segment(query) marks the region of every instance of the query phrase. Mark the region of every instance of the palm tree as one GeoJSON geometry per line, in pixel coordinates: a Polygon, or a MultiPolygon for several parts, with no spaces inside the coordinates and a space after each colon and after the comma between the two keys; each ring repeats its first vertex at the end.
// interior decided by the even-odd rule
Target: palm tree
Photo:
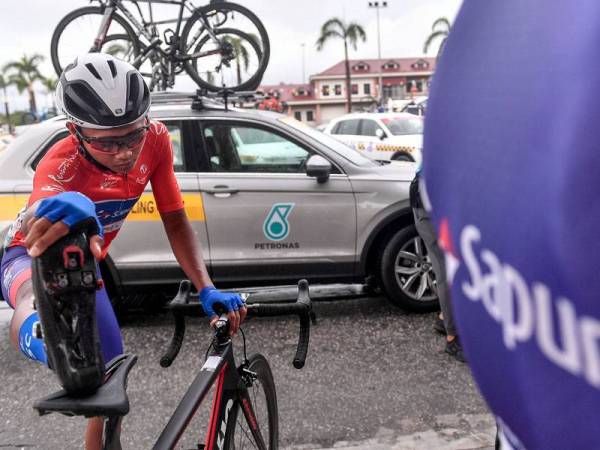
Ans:
{"type": "Polygon", "coordinates": [[[5,78],[3,74],[0,74],[0,89],[2,89],[3,93],[4,102],[6,118],[7,124],[9,129],[9,133],[12,133],[12,127],[10,119],[10,114],[6,89],[10,84],[10,82],[5,78]]]}
{"type": "Polygon", "coordinates": [[[52,104],[54,109],[56,109],[55,101],[54,99],[54,95],[53,95],[56,90],[57,85],[58,81],[56,78],[52,77],[47,78],[43,76],[40,80],[47,94],[52,96],[52,104]]]}
{"type": "Polygon", "coordinates": [[[448,35],[450,31],[451,25],[448,19],[444,17],[436,19],[432,26],[432,32],[427,38],[424,44],[423,52],[426,54],[432,42],[441,37],[442,40],[438,49],[437,56],[439,56],[443,50],[448,35]]]}
{"type": "Polygon", "coordinates": [[[351,113],[352,107],[351,100],[350,67],[348,56],[348,43],[356,50],[358,40],[366,41],[366,34],[362,26],[356,22],[346,23],[340,19],[335,17],[328,20],[322,25],[320,37],[316,40],[316,47],[318,51],[322,50],[326,42],[333,38],[339,38],[343,40],[344,44],[345,67],[347,102],[347,111],[351,113]]]}
{"type": "Polygon", "coordinates": [[[20,94],[27,89],[29,97],[30,111],[35,115],[37,111],[34,88],[34,82],[42,78],[38,68],[39,63],[44,60],[43,55],[35,54],[29,58],[27,55],[23,55],[20,60],[11,62],[5,65],[3,69],[5,71],[13,70],[8,77],[9,83],[15,84],[20,94]]]}
{"type": "Polygon", "coordinates": [[[242,39],[230,36],[227,36],[223,39],[227,42],[232,46],[235,57],[236,67],[237,81],[238,85],[242,83],[241,76],[241,69],[243,63],[244,70],[247,71],[249,66],[249,53],[247,49],[244,45],[244,41],[242,39]]]}

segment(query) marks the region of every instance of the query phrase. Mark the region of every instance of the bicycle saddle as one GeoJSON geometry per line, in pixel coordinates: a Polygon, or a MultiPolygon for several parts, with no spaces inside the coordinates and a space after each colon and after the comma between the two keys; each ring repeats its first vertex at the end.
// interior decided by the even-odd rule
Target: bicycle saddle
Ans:
{"type": "Polygon", "coordinates": [[[107,373],[112,374],[106,383],[101,386],[92,394],[86,397],[71,396],[64,390],[59,391],[35,402],[33,406],[41,416],[55,412],[61,413],[68,416],[100,417],[114,417],[126,415],[129,411],[129,402],[126,390],[128,374],[137,361],[137,355],[122,355],[113,359],[107,367],[107,373]]]}
{"type": "Polygon", "coordinates": [[[95,299],[96,291],[102,286],[96,275],[97,268],[95,260],[89,248],[89,241],[85,232],[73,232],[49,247],[41,256],[32,259],[32,278],[35,297],[35,306],[39,315],[41,328],[49,364],[58,377],[62,387],[71,394],[88,395],[102,384],[104,373],[104,364],[101,351],[96,319],[95,299]]]}

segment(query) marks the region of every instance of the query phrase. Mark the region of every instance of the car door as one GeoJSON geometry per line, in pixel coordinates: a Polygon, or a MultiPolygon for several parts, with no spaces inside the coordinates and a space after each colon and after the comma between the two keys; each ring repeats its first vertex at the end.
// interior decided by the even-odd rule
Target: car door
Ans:
{"type": "Polygon", "coordinates": [[[357,118],[341,119],[332,129],[331,134],[337,139],[355,149],[359,151],[362,144],[363,144],[363,140],[360,134],[360,119],[357,118]]]}
{"type": "Polygon", "coordinates": [[[359,128],[361,136],[361,140],[356,148],[367,156],[376,159],[389,159],[391,153],[388,150],[388,146],[386,146],[384,141],[377,136],[377,130],[381,130],[382,134],[387,137],[387,133],[379,125],[374,119],[369,119],[365,118],[360,120],[360,124],[359,128]]]}
{"type": "MultiPolygon", "coordinates": [[[[130,212],[117,238],[111,246],[110,255],[118,269],[123,283],[133,283],[142,279],[153,279],[165,282],[180,279],[183,274],[168,242],[152,192],[150,183],[130,212]]],[[[194,143],[188,130],[191,125],[188,120],[160,119],[169,129],[173,151],[175,175],[184,200],[186,212],[196,235],[203,249],[203,254],[208,264],[210,257],[203,205],[199,187],[196,163],[193,156],[194,143]]]]}
{"type": "Polygon", "coordinates": [[[224,119],[204,121],[199,130],[204,141],[210,167],[200,177],[214,276],[217,281],[244,282],[251,280],[261,281],[296,280],[301,277],[324,278],[333,275],[353,275],[355,260],[356,216],[354,195],[348,177],[334,165],[328,182],[320,183],[305,174],[305,162],[315,151],[296,137],[277,127],[248,121],[236,121],[224,119]]]}

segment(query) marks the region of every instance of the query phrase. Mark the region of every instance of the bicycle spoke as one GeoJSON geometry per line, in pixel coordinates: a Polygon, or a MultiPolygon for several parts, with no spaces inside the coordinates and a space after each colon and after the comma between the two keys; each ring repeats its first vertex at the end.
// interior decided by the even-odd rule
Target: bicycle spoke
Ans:
{"type": "MultiPolygon", "coordinates": [[[[250,432],[250,435],[249,432],[245,430],[243,425],[246,425],[240,421],[242,420],[238,418],[238,423],[239,427],[238,428],[243,432],[247,439],[251,443],[254,448],[258,449],[257,445],[254,443],[254,439],[250,432]]],[[[245,422],[245,418],[242,412],[242,416],[243,416],[245,422]]]]}

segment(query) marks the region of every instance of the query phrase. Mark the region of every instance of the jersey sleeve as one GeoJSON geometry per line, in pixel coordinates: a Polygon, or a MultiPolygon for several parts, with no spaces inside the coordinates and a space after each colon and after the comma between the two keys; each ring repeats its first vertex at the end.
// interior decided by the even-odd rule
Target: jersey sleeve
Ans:
{"type": "Polygon", "coordinates": [[[175,175],[173,165],[173,153],[171,141],[167,128],[162,123],[153,123],[157,137],[156,145],[154,150],[157,161],[157,165],[150,179],[154,196],[156,201],[158,210],[163,213],[179,210],[183,208],[184,204],[178,184],[175,175]]]}

